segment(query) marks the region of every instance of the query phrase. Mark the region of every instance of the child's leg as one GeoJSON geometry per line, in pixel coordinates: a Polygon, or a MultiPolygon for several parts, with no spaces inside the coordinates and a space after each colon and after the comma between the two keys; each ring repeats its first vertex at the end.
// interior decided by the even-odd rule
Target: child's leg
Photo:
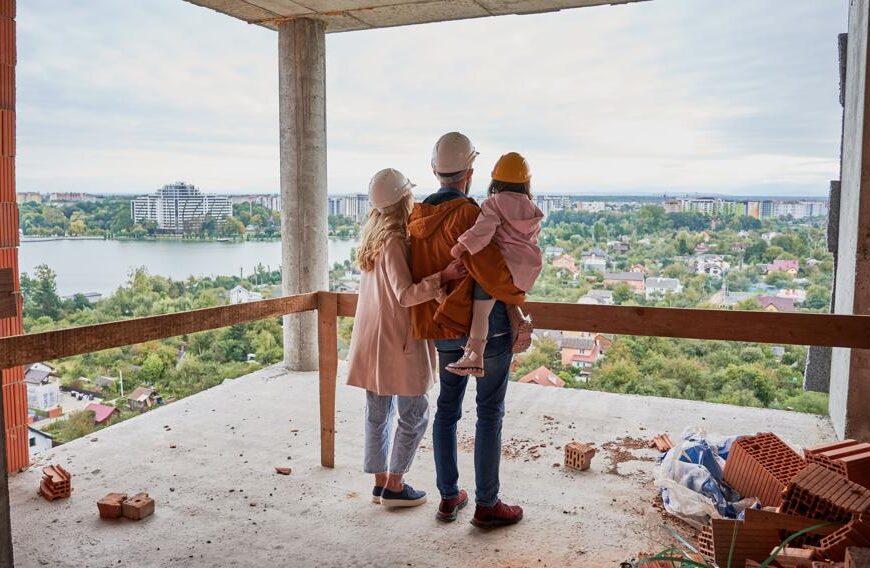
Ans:
{"type": "Polygon", "coordinates": [[[366,391],[364,461],[364,472],[375,475],[375,486],[384,487],[387,481],[388,459],[390,448],[390,426],[394,412],[394,396],[380,396],[371,391],[366,391]]]}
{"type": "Polygon", "coordinates": [[[488,335],[489,329],[489,317],[494,305],[496,301],[493,297],[489,299],[476,299],[473,301],[472,320],[469,335],[469,341],[474,340],[481,340],[485,341],[488,335]]]}
{"type": "Polygon", "coordinates": [[[401,491],[403,484],[403,475],[409,470],[421,441],[426,431],[429,420],[429,405],[428,396],[424,394],[419,396],[398,396],[398,411],[399,417],[390,459],[388,489],[395,492],[401,491]]]}

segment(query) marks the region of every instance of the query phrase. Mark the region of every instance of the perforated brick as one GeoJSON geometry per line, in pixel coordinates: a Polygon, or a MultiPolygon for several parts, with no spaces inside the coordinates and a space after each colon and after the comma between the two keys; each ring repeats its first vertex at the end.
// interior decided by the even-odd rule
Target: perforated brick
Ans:
{"type": "Polygon", "coordinates": [[[71,483],[71,474],[59,465],[51,465],[43,468],[43,477],[40,483],[39,492],[46,500],[51,501],[57,499],[66,498],[70,496],[72,490],[71,483]]]}
{"type": "Polygon", "coordinates": [[[806,461],[773,433],[761,433],[754,436],[738,438],[733,444],[725,465],[724,481],[744,497],[756,497],[766,506],[778,506],[781,500],[782,492],[790,480],[807,466],[806,461]]]}
{"type": "Polygon", "coordinates": [[[849,480],[817,464],[810,464],[789,483],[784,496],[780,511],[784,513],[798,515],[835,522],[848,522],[852,520],[853,515],[859,515],[870,509],[870,490],[849,480]]]}
{"type": "Polygon", "coordinates": [[[589,469],[593,457],[596,451],[591,445],[575,442],[571,442],[565,445],[565,467],[577,470],[585,470],[589,469]]]}

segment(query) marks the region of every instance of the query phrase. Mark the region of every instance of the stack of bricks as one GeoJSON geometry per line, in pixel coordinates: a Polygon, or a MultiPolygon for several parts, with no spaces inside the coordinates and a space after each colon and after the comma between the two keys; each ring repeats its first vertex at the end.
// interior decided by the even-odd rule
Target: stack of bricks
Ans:
{"type": "Polygon", "coordinates": [[[576,442],[571,442],[565,445],[565,467],[578,470],[586,470],[590,467],[592,458],[596,452],[595,448],[589,445],[576,442]]]}
{"type": "Polygon", "coordinates": [[[818,547],[820,555],[827,558],[844,558],[848,547],[870,547],[870,515],[856,515],[848,524],[832,534],[822,539],[818,547]]]}
{"type": "Polygon", "coordinates": [[[833,522],[850,522],[853,517],[867,512],[870,507],[870,490],[852,482],[837,474],[817,464],[811,464],[797,475],[789,484],[783,496],[779,512],[833,522]]]}
{"type": "Polygon", "coordinates": [[[738,438],[732,445],[724,470],[724,481],[744,497],[757,497],[764,506],[778,506],[781,500],[782,492],[790,481],[807,466],[806,461],[773,433],[761,433],[754,436],[738,438]]]}
{"type": "Polygon", "coordinates": [[[153,514],[155,509],[155,501],[146,493],[139,493],[128,498],[128,495],[123,493],[109,493],[97,502],[100,517],[104,519],[114,519],[122,517],[122,516],[131,520],[141,520],[153,514]]]}
{"type": "Polygon", "coordinates": [[[805,449],[804,454],[808,463],[816,463],[847,478],[851,481],[870,489],[870,443],[860,443],[854,440],[844,440],[844,441],[825,444],[805,449]]]}
{"type": "MultiPolygon", "coordinates": [[[[18,266],[19,227],[15,185],[15,66],[16,60],[15,29],[15,0],[0,0],[0,269],[7,269],[11,274],[11,290],[2,290],[0,294],[11,295],[14,310],[4,310],[0,315],[0,338],[23,333],[21,314],[22,310],[18,266]]],[[[6,465],[9,472],[25,468],[29,463],[29,441],[27,425],[27,396],[22,367],[0,370],[0,384],[3,391],[4,424],[6,433],[6,465]]],[[[5,307],[11,302],[2,302],[5,307]]]]}
{"type": "Polygon", "coordinates": [[[51,465],[43,468],[43,477],[40,484],[39,490],[39,494],[49,501],[53,501],[56,499],[68,498],[72,492],[71,479],[71,474],[62,467],[58,465],[51,465]]]}

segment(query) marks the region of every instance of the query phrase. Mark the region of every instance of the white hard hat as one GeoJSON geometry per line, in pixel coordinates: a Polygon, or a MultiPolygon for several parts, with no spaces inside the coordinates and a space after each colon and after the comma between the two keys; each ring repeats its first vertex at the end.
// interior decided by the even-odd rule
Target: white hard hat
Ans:
{"type": "Polygon", "coordinates": [[[388,168],[378,171],[371,179],[369,185],[369,199],[373,207],[381,212],[385,209],[396,204],[404,198],[411,190],[415,185],[402,173],[392,168],[388,168]]]}
{"type": "Polygon", "coordinates": [[[458,132],[450,132],[440,137],[433,149],[431,165],[434,173],[441,174],[460,173],[470,169],[475,159],[479,154],[468,137],[458,132]]]}

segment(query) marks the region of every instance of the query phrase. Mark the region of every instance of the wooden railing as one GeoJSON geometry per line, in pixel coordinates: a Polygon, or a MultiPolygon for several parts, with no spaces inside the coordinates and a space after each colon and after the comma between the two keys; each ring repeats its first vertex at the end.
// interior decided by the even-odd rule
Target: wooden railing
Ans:
{"type": "MultiPolygon", "coordinates": [[[[0,369],[213,329],[273,317],[317,310],[318,316],[320,432],[322,466],[334,468],[335,428],[335,400],[338,362],[337,341],[337,317],[354,317],[356,311],[357,295],[318,292],[253,302],[10,337],[0,339],[0,369]]],[[[530,302],[525,306],[539,329],[548,329],[681,338],[824,346],[870,349],[870,316],[754,312],[568,304],[530,302]]]]}

